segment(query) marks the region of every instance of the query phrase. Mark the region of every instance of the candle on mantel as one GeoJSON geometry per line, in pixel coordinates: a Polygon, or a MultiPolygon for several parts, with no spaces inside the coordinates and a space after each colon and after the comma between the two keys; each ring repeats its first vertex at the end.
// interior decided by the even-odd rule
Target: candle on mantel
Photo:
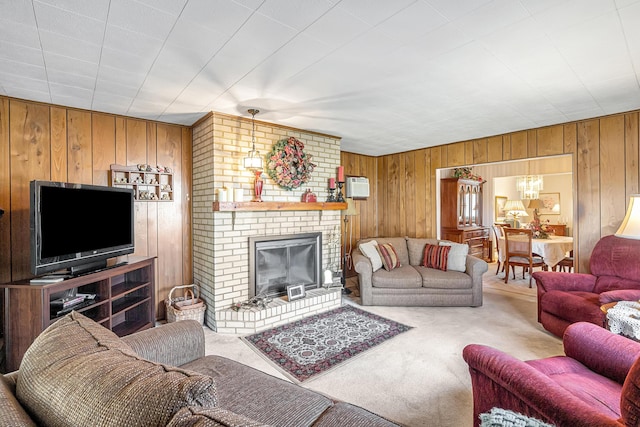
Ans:
{"type": "Polygon", "coordinates": [[[335,189],[336,187],[336,183],[335,178],[329,178],[329,189],[335,189]]]}
{"type": "Polygon", "coordinates": [[[337,170],[338,172],[338,182],[345,182],[344,177],[344,167],[342,166],[338,166],[337,170]]]}

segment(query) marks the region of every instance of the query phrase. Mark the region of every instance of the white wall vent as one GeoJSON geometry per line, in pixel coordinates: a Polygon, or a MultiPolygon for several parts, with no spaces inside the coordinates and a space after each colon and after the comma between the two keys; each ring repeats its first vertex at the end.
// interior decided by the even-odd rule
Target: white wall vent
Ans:
{"type": "Polygon", "coordinates": [[[347,177],[346,182],[346,198],[365,198],[369,197],[369,183],[368,178],[364,177],[347,177]]]}

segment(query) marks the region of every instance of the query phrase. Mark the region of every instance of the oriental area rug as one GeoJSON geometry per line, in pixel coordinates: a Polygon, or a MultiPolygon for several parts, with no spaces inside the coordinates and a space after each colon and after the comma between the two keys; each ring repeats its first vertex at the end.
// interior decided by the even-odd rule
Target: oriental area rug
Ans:
{"type": "Polygon", "coordinates": [[[292,379],[301,382],[325,372],[365,351],[370,349],[410,329],[410,327],[348,305],[242,338],[247,343],[292,379]]]}

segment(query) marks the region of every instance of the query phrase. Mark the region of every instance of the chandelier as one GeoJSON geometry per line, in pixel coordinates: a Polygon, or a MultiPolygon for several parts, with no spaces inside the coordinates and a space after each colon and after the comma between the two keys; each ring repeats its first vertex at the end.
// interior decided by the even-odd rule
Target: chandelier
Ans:
{"type": "Polygon", "coordinates": [[[521,199],[539,199],[539,193],[543,188],[543,179],[542,175],[528,175],[526,176],[520,176],[516,178],[516,186],[517,190],[520,194],[521,199]]]}

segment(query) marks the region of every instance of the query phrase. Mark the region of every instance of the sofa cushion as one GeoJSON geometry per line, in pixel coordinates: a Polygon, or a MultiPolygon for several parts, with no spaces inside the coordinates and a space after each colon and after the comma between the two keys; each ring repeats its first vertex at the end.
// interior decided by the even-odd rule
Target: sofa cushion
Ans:
{"type": "Polygon", "coordinates": [[[15,383],[4,375],[0,375],[0,426],[36,426],[24,409],[17,400],[15,394],[15,383]]]}
{"type": "Polygon", "coordinates": [[[422,287],[422,278],[414,266],[404,265],[395,269],[391,272],[382,269],[372,275],[371,284],[373,288],[418,288],[422,287]]]}
{"type": "Polygon", "coordinates": [[[387,243],[383,244],[380,244],[376,247],[380,255],[384,269],[388,271],[391,271],[401,265],[398,255],[391,243],[387,243]]]}
{"type": "Polygon", "coordinates": [[[440,246],[436,245],[426,244],[424,248],[424,252],[423,259],[421,265],[425,267],[434,268],[445,271],[447,271],[447,263],[448,257],[451,247],[449,246],[440,246]]]}
{"type": "Polygon", "coordinates": [[[543,311],[565,320],[570,323],[581,321],[585,321],[596,324],[602,324],[603,313],[600,309],[599,294],[588,292],[570,292],[555,290],[544,293],[541,297],[541,306],[543,311]]]}
{"type": "Polygon", "coordinates": [[[548,358],[526,361],[526,363],[547,376],[561,387],[593,408],[598,412],[617,419],[620,415],[620,411],[622,384],[591,370],[577,360],[566,356],[556,356],[548,358]]]}
{"type": "Polygon", "coordinates": [[[212,378],[180,369],[161,365],[141,359],[114,333],[80,314],[73,312],[54,323],[41,333],[27,350],[21,363],[16,384],[16,397],[39,424],[53,426],[77,426],[166,425],[174,414],[182,407],[193,405],[216,406],[215,382],[212,378]]]}
{"type": "Polygon", "coordinates": [[[471,289],[473,285],[472,277],[465,273],[454,271],[446,271],[420,266],[415,267],[421,278],[421,286],[426,288],[445,289],[471,289]]]}
{"type": "Polygon", "coordinates": [[[408,252],[409,264],[415,266],[421,265],[423,257],[425,245],[429,244],[434,245],[438,245],[439,241],[436,239],[418,238],[414,238],[406,237],[406,243],[408,252]]]}
{"type": "Polygon", "coordinates": [[[388,243],[392,244],[399,258],[401,265],[409,265],[409,258],[407,248],[407,242],[405,237],[376,237],[377,245],[388,243]]]}
{"type": "Polygon", "coordinates": [[[364,409],[345,402],[338,402],[323,413],[319,420],[314,423],[312,427],[343,427],[347,426],[354,427],[392,427],[397,425],[387,420],[364,409]]]}
{"type": "Polygon", "coordinates": [[[469,248],[468,244],[461,244],[443,240],[440,243],[441,246],[450,246],[451,250],[448,257],[447,265],[447,269],[460,272],[466,272],[466,258],[468,254],[469,248]]]}
{"type": "Polygon", "coordinates": [[[330,399],[320,394],[264,373],[238,362],[219,356],[206,356],[182,366],[183,368],[195,371],[213,377],[216,382],[219,406],[256,421],[275,426],[309,426],[328,408],[334,403],[330,399]]]}
{"type": "Polygon", "coordinates": [[[382,260],[378,251],[377,246],[378,244],[375,239],[367,242],[361,243],[358,246],[359,250],[370,260],[372,267],[373,272],[375,272],[381,268],[382,268],[382,260]]]}
{"type": "Polygon", "coordinates": [[[174,415],[167,427],[268,427],[268,425],[251,419],[228,410],[218,407],[184,407],[174,415]]]}

